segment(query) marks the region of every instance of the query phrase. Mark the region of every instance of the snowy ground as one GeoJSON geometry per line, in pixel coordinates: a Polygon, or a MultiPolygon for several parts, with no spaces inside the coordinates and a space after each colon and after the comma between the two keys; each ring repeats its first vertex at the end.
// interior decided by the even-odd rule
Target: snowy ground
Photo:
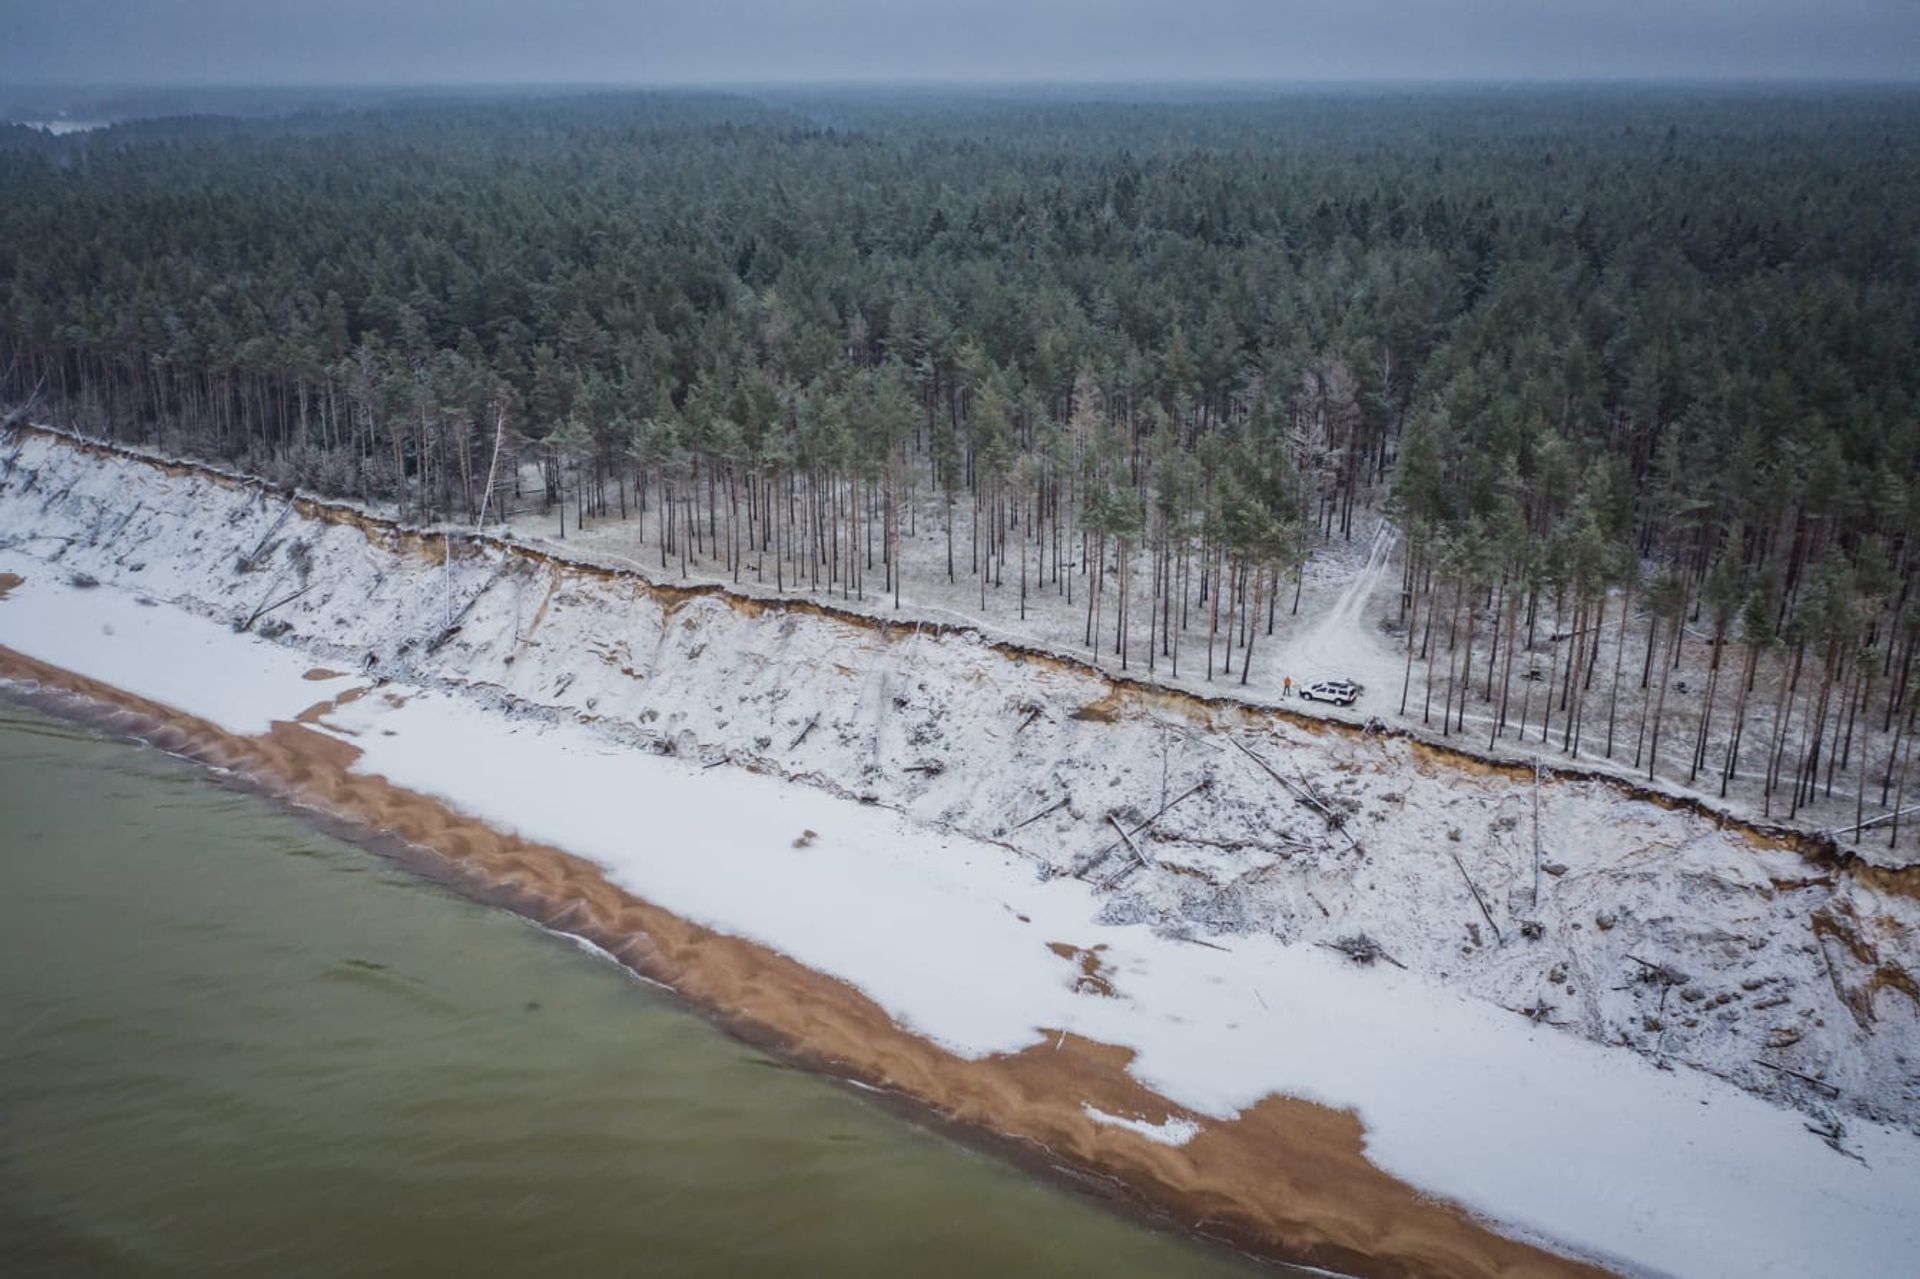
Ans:
{"type": "Polygon", "coordinates": [[[744,609],[713,595],[666,606],[640,585],[487,548],[438,562],[435,545],[300,516],[271,493],[82,455],[33,435],[0,450],[0,571],[23,579],[0,603],[0,643],[248,732],[316,701],[308,667],[377,671],[410,685],[398,702],[367,697],[328,719],[366,753],[361,767],[602,863],[635,892],[683,915],[763,942],[863,989],[902,1022],[968,1055],[1024,1047],[1047,1025],[1138,1050],[1133,1073],[1205,1124],[1275,1091],[1357,1108],[1382,1167],[1518,1230],[1648,1274],[1897,1274],[1920,1242],[1920,997],[1913,993],[1920,911],[1910,890],[1754,844],[1705,818],[1644,803],[1603,782],[1551,782],[1538,790],[1544,869],[1532,859],[1534,788],[1509,776],[1437,762],[1407,741],[1316,731],[1262,714],[1121,693],[1096,672],[1011,656],[967,634],[888,634],[801,611],[744,609]],[[1075,991],[1076,970],[1045,945],[1061,940],[1102,951],[1116,999],[1075,991]],[[1327,946],[1364,933],[1392,962],[1357,968],[1327,946]],[[1807,1129],[1839,1131],[1838,1152],[1807,1129]]]}
{"type": "MultiPolygon", "coordinates": [[[[1425,662],[1406,662],[1399,592],[1405,547],[1391,524],[1374,509],[1356,512],[1354,536],[1314,542],[1295,609],[1289,577],[1268,633],[1261,628],[1245,685],[1237,649],[1230,670],[1207,679],[1207,617],[1194,610],[1182,635],[1178,677],[1165,656],[1149,654],[1144,617],[1153,573],[1146,553],[1137,556],[1131,576],[1137,598],[1126,671],[1174,687],[1271,704],[1281,702],[1287,677],[1298,687],[1320,679],[1353,678],[1368,690],[1353,709],[1315,705],[1314,712],[1359,722],[1373,717],[1498,758],[1566,763],[1627,777],[1755,819],[1790,820],[1807,830],[1835,830],[1853,852],[1880,865],[1920,863],[1920,813],[1907,823],[1898,848],[1889,847],[1890,827],[1853,835],[1854,820],[1888,813],[1892,795],[1885,781],[1887,738],[1861,717],[1861,746],[1813,800],[1794,812],[1781,792],[1768,802],[1760,791],[1766,747],[1772,740],[1779,677],[1772,660],[1762,664],[1748,710],[1746,743],[1727,795],[1719,795],[1719,773],[1730,728],[1740,648],[1730,642],[1721,660],[1728,669],[1709,734],[1708,765],[1695,778],[1690,763],[1713,646],[1697,625],[1687,629],[1668,689],[1666,723],[1653,778],[1639,757],[1641,719],[1660,686],[1657,669],[1646,692],[1639,687],[1647,621],[1636,600],[1629,616],[1615,741],[1609,750],[1604,722],[1620,630],[1620,594],[1616,591],[1599,632],[1600,659],[1580,741],[1563,737],[1564,709],[1543,716],[1547,685],[1520,678],[1568,657],[1550,637],[1572,628],[1543,598],[1532,647],[1516,659],[1506,728],[1493,737],[1501,693],[1497,682],[1488,696],[1485,663],[1495,639],[1493,617],[1480,618],[1474,645],[1478,671],[1467,696],[1463,727],[1441,724],[1448,677],[1444,655],[1430,677],[1425,662]],[[1861,806],[1861,752],[1871,757],[1861,806]]],[[[922,492],[902,553],[905,587],[897,611],[876,567],[862,599],[841,589],[787,582],[783,592],[881,616],[956,622],[979,627],[988,634],[1040,645],[1117,671],[1111,599],[1119,580],[1110,556],[1101,642],[1085,644],[1087,578],[1070,572],[1065,592],[1054,584],[1030,590],[1023,618],[1013,568],[983,593],[970,571],[971,509],[964,501],[954,511],[957,582],[947,583],[945,511],[937,496],[922,492]]],[[[591,519],[556,538],[557,517],[541,509],[539,469],[527,468],[520,503],[509,523],[515,536],[562,554],[635,569],[658,581],[720,583],[773,594],[773,571],[767,567],[764,583],[750,568],[736,582],[717,560],[661,561],[656,514],[591,519]]],[[[1800,727],[1795,716],[1789,757],[1800,727]]]]}
{"type": "MultiPolygon", "coordinates": [[[[1136,556],[1132,574],[1136,597],[1125,670],[1182,687],[1234,692],[1265,700],[1279,700],[1288,675],[1297,683],[1347,676],[1377,686],[1383,699],[1388,675],[1397,699],[1401,668],[1388,637],[1361,631],[1362,616],[1391,565],[1389,556],[1372,552],[1395,545],[1392,531],[1370,513],[1361,514],[1354,538],[1317,543],[1305,571],[1297,614],[1293,607],[1291,575],[1271,616],[1275,632],[1267,635],[1265,607],[1248,682],[1243,687],[1237,647],[1231,670],[1207,681],[1207,617],[1191,611],[1180,643],[1180,677],[1174,678],[1169,654],[1149,654],[1145,597],[1152,577],[1146,553],[1136,556]],[[1325,620],[1336,613],[1346,621],[1337,645],[1302,643],[1315,637],[1329,638],[1325,620]]],[[[1093,660],[1116,671],[1123,667],[1115,645],[1112,595],[1117,589],[1117,568],[1109,551],[1099,644],[1087,645],[1087,576],[1071,567],[1061,581],[1040,585],[1034,564],[1023,618],[1015,556],[983,594],[970,568],[971,511],[967,502],[956,503],[954,545],[957,581],[947,582],[946,513],[941,499],[920,489],[913,522],[902,530],[903,590],[897,611],[877,565],[864,584],[864,594],[788,581],[785,592],[879,615],[963,623],[1093,660]]],[[[585,556],[643,571],[656,580],[724,583],[773,593],[775,576],[769,559],[763,574],[748,566],[736,583],[721,561],[690,558],[684,575],[677,555],[662,566],[656,513],[588,519],[584,527],[575,527],[571,507],[566,537],[556,537],[557,517],[541,509],[538,468],[529,468],[523,477],[526,494],[508,522],[514,536],[564,554],[585,556]]],[[[1216,666],[1225,658],[1224,637],[1216,644],[1216,666]]],[[[1071,539],[1070,564],[1078,561],[1078,539],[1071,539]]]]}

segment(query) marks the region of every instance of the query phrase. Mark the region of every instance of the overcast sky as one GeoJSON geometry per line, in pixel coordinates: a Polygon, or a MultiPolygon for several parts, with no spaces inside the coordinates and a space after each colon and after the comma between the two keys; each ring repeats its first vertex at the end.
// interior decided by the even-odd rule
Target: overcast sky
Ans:
{"type": "Polygon", "coordinates": [[[247,84],[925,80],[1019,81],[1634,78],[1642,77],[1912,79],[1920,75],[1920,0],[0,0],[0,82],[242,83],[247,84]]]}

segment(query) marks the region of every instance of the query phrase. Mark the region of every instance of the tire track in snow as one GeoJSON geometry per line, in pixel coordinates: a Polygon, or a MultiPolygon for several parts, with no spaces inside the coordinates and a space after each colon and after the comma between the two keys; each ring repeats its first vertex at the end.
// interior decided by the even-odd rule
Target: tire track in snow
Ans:
{"type": "Polygon", "coordinates": [[[1394,664],[1362,624],[1366,609],[1384,577],[1398,539],[1397,528],[1384,518],[1377,524],[1366,562],[1323,617],[1281,657],[1298,667],[1296,685],[1324,678],[1357,678],[1373,692],[1382,692],[1381,673],[1394,664]]]}

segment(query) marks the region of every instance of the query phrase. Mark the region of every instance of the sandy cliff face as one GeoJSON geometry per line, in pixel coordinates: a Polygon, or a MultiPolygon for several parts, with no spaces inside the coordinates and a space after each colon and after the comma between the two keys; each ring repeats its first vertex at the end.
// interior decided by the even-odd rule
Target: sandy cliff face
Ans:
{"type": "Polygon", "coordinates": [[[509,713],[583,719],[614,740],[709,763],[723,760],[899,810],[921,823],[1005,843],[1045,875],[1075,875],[1101,887],[1107,921],[1141,921],[1203,941],[1257,933],[1396,963],[1569,1034],[1712,1073],[1830,1120],[1852,1114],[1920,1126],[1920,902],[1912,873],[1870,871],[1698,812],[1654,804],[1616,783],[1474,765],[1415,742],[1127,685],[1067,661],[996,645],[962,629],[870,624],[798,601],[774,603],[662,586],[493,541],[400,531],[367,516],[187,467],[153,465],[23,431],[0,447],[0,546],[22,549],[61,573],[125,587],[329,657],[336,668],[471,692],[509,713]]]}

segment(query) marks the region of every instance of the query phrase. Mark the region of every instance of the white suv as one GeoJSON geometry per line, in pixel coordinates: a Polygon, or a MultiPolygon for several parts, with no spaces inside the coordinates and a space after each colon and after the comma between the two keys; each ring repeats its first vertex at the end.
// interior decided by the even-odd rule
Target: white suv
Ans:
{"type": "Polygon", "coordinates": [[[1315,682],[1302,688],[1299,695],[1303,700],[1327,702],[1343,706],[1352,706],[1363,691],[1362,686],[1350,680],[1336,679],[1315,682]]]}

